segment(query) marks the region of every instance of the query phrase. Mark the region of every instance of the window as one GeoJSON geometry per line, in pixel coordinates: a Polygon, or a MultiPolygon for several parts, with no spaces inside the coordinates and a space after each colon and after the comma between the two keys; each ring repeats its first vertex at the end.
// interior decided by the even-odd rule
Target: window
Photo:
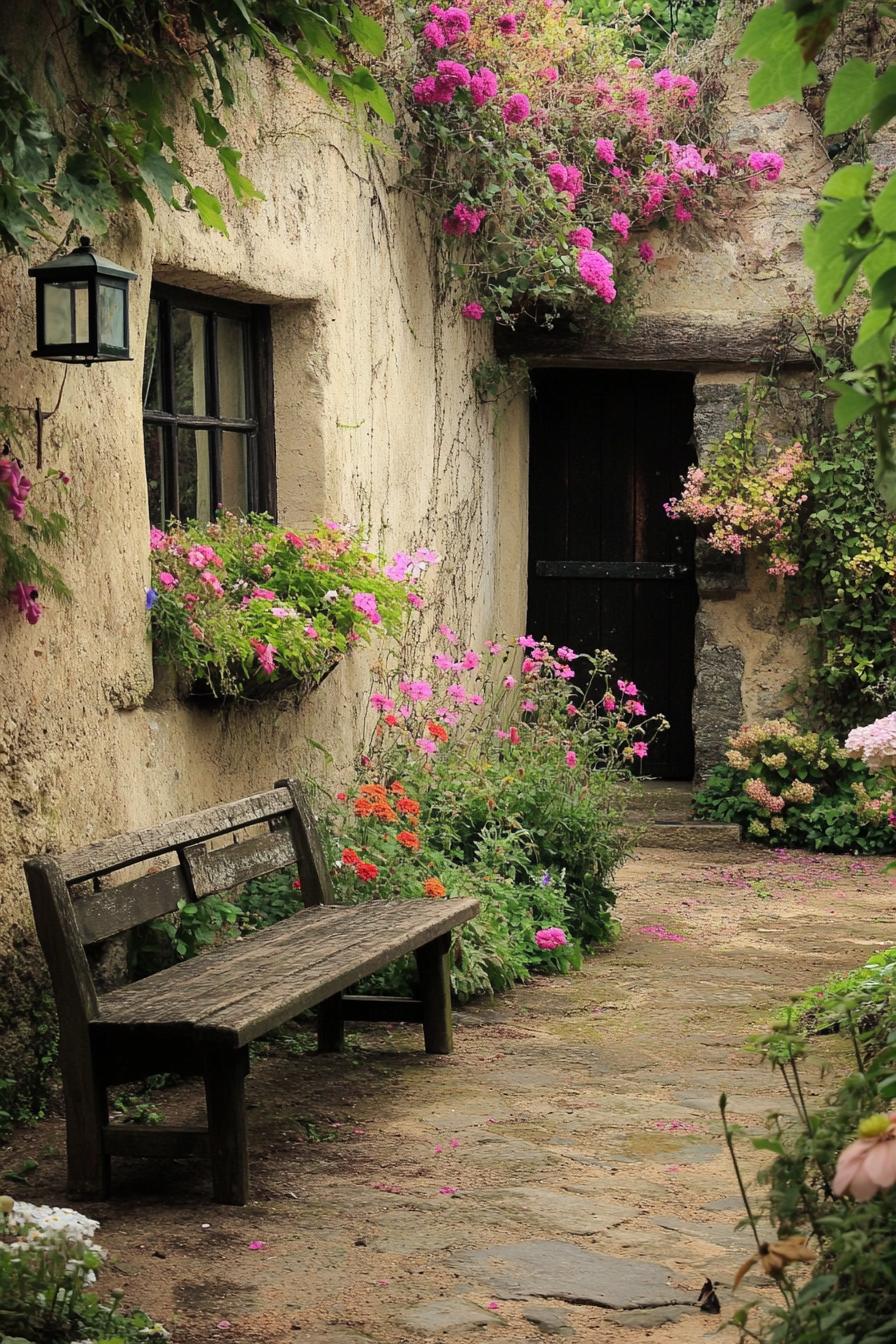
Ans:
{"type": "Polygon", "coordinates": [[[268,309],[159,285],[153,287],[144,359],[143,388],[144,447],[151,523],[162,528],[171,517],[210,521],[219,506],[236,511],[275,511],[271,409],[270,320],[268,309]]]}

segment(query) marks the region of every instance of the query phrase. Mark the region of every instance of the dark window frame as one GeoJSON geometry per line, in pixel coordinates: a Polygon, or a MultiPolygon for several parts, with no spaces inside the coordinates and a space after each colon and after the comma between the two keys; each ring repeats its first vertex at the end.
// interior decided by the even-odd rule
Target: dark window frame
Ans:
{"type": "Polygon", "coordinates": [[[222,502],[220,434],[228,429],[247,435],[247,512],[265,512],[276,518],[276,483],[273,408],[272,320],[268,306],[241,303],[217,296],[154,282],[151,288],[150,302],[157,301],[159,306],[157,357],[160,362],[161,402],[171,410],[143,407],[143,423],[163,428],[162,448],[167,497],[163,527],[170,517],[181,518],[177,458],[178,429],[208,431],[211,481],[214,505],[222,502]],[[247,410],[255,412],[246,419],[235,419],[213,414],[198,415],[176,412],[174,357],[171,314],[173,308],[198,313],[210,319],[204,324],[206,385],[205,405],[216,412],[219,404],[216,318],[221,317],[239,322],[244,328],[245,381],[247,410]]]}

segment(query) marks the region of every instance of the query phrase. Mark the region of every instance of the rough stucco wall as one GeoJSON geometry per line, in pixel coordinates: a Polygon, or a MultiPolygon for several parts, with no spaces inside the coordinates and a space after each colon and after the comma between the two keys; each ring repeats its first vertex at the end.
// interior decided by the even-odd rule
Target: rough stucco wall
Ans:
{"type": "MultiPolygon", "coordinates": [[[[40,960],[20,950],[31,945],[31,920],[19,865],[28,853],[69,847],[262,788],[284,774],[325,768],[305,739],[319,739],[343,765],[356,741],[372,654],[357,654],[299,709],[286,700],[210,713],[155,693],[142,599],[148,577],[146,496],[141,427],[142,352],[152,278],[272,305],[279,513],[298,527],[320,514],[362,522],[385,547],[432,545],[443,555],[423,628],[447,618],[480,639],[524,621],[527,462],[525,401],[498,412],[476,401],[470,372],[492,350],[489,331],[460,320],[455,302],[441,306],[432,222],[397,188],[397,161],[368,155],[357,137],[312,95],[258,65],[232,128],[249,173],[268,198],[245,209],[228,207],[229,239],[202,229],[195,215],[160,208],[155,225],[137,210],[120,214],[100,250],[140,273],[132,294],[132,363],[71,370],[61,410],[48,428],[44,460],[69,471],[73,531],[60,560],[75,597],[68,609],[52,601],[35,628],[0,603],[5,711],[0,722],[0,984],[1,1078],[27,1038],[26,1007],[40,960]]],[[[55,401],[62,370],[31,359],[33,298],[24,260],[0,261],[0,400],[22,406],[55,401]]],[[[227,187],[204,148],[196,145],[186,168],[228,200],[227,187]]]]}

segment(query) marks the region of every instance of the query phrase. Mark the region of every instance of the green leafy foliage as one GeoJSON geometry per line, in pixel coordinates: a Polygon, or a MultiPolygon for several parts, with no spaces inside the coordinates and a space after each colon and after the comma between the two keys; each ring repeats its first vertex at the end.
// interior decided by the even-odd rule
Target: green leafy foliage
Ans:
{"type": "Polygon", "coordinates": [[[858,724],[874,719],[896,700],[896,584],[893,559],[896,549],[896,521],[875,489],[875,441],[866,421],[839,433],[829,428],[812,443],[808,487],[811,502],[797,534],[799,570],[785,585],[788,608],[809,636],[809,667],[793,688],[806,721],[844,734],[858,724]]]}
{"type": "MultiPolygon", "coordinates": [[[[805,227],[804,255],[815,276],[815,299],[823,316],[841,310],[861,283],[870,300],[852,351],[853,368],[837,382],[837,428],[844,430],[869,411],[873,415],[877,456],[876,482],[889,509],[896,512],[896,451],[892,440],[896,413],[896,374],[892,352],[896,329],[896,178],[879,171],[869,162],[838,169],[823,187],[816,221],[805,227]]],[[[779,0],[757,12],[750,21],[736,55],[760,62],[749,86],[753,106],[762,106],[782,98],[801,99],[803,89],[819,81],[814,60],[850,0],[779,0]]],[[[872,135],[896,116],[896,67],[888,65],[882,72],[863,59],[851,58],[837,71],[825,100],[824,133],[839,133],[864,123],[872,135]]]]}
{"type": "Polygon", "coordinates": [[[861,762],[847,757],[832,733],[803,732],[790,720],[773,720],[743,728],[730,738],[725,762],[714,766],[694,800],[695,815],[702,818],[740,824],[748,838],[776,845],[803,847],[826,852],[888,853],[896,850],[896,834],[886,819],[892,796],[861,762]],[[868,801],[883,801],[875,811],[868,801]]]}
{"type": "Polygon", "coordinates": [[[810,987],[789,1006],[781,1021],[793,1030],[810,1035],[850,1029],[853,1024],[862,1034],[866,1044],[873,1039],[881,1045],[891,1022],[896,1018],[896,946],[872,955],[864,965],[843,975],[831,977],[823,985],[810,987]]]}
{"type": "MultiPolygon", "coordinates": [[[[867,1133],[863,1123],[873,1118],[877,1133],[887,1133],[887,1118],[896,1098],[896,1024],[891,1001],[867,1027],[857,1023],[855,980],[848,976],[841,993],[832,989],[827,996],[830,1013],[848,1026],[855,1066],[825,1103],[808,1102],[799,1060],[806,1047],[790,1015],[761,1043],[768,1060],[780,1071],[797,1117],[775,1112],[767,1118],[767,1137],[752,1139],[755,1149],[773,1154],[773,1161],[759,1176],[765,1195],[761,1209],[748,1208],[751,1220],[772,1223],[780,1239],[802,1237],[816,1251],[811,1274],[796,1281],[786,1271],[776,1280],[781,1298],[776,1302],[752,1303],[736,1311],[731,1323],[742,1328],[741,1338],[768,1344],[882,1344],[891,1339],[896,1311],[896,1255],[891,1231],[896,1215],[896,1188],[883,1177],[880,1190],[860,1202],[847,1193],[837,1197],[831,1192],[839,1156],[848,1145],[867,1133]]],[[[879,976],[895,963],[891,960],[874,968],[879,976]]],[[[880,1140],[889,1146],[896,1141],[891,1135],[880,1140]]]]}
{"type": "Polygon", "coordinates": [[[707,39],[713,32],[719,7],[718,0],[668,0],[654,5],[653,0],[572,0],[570,8],[587,22],[599,27],[616,28],[625,35],[626,45],[652,59],[660,59],[673,38],[678,54],[695,43],[707,39]]]}
{"type": "Polygon", "coordinates": [[[354,109],[368,109],[387,122],[394,119],[387,96],[371,73],[352,59],[355,49],[381,56],[386,39],[379,24],[348,0],[296,6],[287,0],[219,0],[211,5],[191,0],[172,9],[160,0],[56,0],[49,6],[50,38],[45,58],[23,71],[0,59],[0,243],[8,251],[26,253],[37,239],[53,237],[59,215],[71,221],[71,230],[102,235],[109,216],[123,201],[136,201],[152,218],[157,200],[177,209],[195,209],[205,225],[226,235],[225,212],[217,195],[188,175],[177,136],[175,108],[191,90],[195,128],[221,164],[237,203],[264,198],[241,169],[241,156],[221,118],[236,104],[241,67],[250,59],[276,58],[323,98],[344,97],[354,109]]]}

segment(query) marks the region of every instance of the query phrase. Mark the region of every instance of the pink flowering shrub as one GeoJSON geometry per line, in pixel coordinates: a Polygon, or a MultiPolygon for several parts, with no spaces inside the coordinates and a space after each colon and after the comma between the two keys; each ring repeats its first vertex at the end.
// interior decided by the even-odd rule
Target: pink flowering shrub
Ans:
{"type": "Polygon", "coordinates": [[[799,532],[812,464],[799,442],[783,447],[770,442],[757,446],[753,422],[748,421],[739,428],[729,432],[706,452],[703,464],[691,467],[683,481],[682,494],[663,505],[670,519],[688,518],[714,549],[727,554],[740,554],[750,549],[760,549],[766,554],[768,572],[775,577],[792,576],[798,572],[799,532]]]}
{"type": "Polygon", "coordinates": [[[421,4],[416,11],[417,47],[404,85],[405,115],[400,129],[415,185],[434,201],[452,246],[452,262],[466,292],[458,307],[475,303],[490,317],[508,323],[524,312],[549,322],[559,312],[579,311],[612,321],[622,298],[630,300],[654,252],[643,236],[647,230],[687,225],[701,214],[726,182],[759,189],[778,180],[784,166],[781,157],[760,147],[745,156],[732,155],[706,139],[702,90],[691,76],[667,67],[651,70],[639,59],[625,60],[622,35],[611,28],[583,21],[561,0],[508,11],[499,0],[480,0],[466,8],[421,4]]]}
{"type": "Polygon", "coordinates": [[[150,537],[152,584],[146,597],[157,655],[174,666],[187,686],[217,696],[257,696],[272,687],[314,685],[359,642],[366,642],[375,634],[398,632],[408,611],[423,603],[416,586],[438,555],[424,547],[413,554],[399,552],[388,562],[367,548],[357,530],[329,521],[301,535],[273,523],[266,515],[236,516],[225,512],[212,524],[175,525],[167,533],[153,527],[150,537]]]}
{"type": "Polygon", "coordinates": [[[746,725],[730,738],[725,761],[713,768],[695,799],[695,814],[708,819],[739,823],[750,839],[782,846],[805,846],[818,850],[875,853],[896,849],[896,831],[888,818],[894,810],[894,794],[887,781],[875,778],[867,764],[853,758],[860,751],[845,752],[832,734],[804,731],[787,718],[746,725]]]}

